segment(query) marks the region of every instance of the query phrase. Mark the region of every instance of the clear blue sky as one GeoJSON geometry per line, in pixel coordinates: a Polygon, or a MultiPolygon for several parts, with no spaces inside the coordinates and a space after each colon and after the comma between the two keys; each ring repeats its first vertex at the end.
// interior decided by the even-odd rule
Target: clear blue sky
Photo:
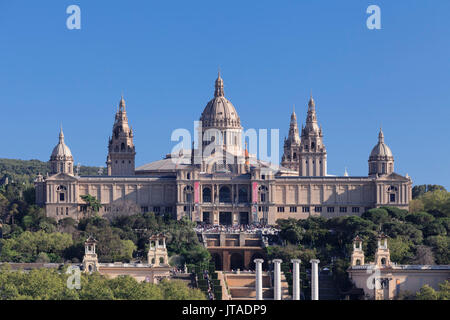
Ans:
{"type": "Polygon", "coordinates": [[[58,139],[59,124],[63,123],[66,140],[77,162],[86,165],[105,165],[107,145],[120,95],[124,91],[130,121],[135,131],[136,163],[140,165],[162,158],[176,144],[169,139],[173,128],[192,128],[207,102],[211,99],[218,66],[222,69],[226,95],[236,107],[244,128],[280,128],[280,141],[287,133],[292,105],[295,104],[300,126],[305,119],[309,94],[312,89],[328,153],[328,173],[342,175],[346,166],[351,175],[367,175],[367,162],[370,151],[377,141],[378,128],[382,125],[386,141],[394,153],[397,173],[411,175],[415,184],[441,184],[450,190],[449,147],[450,88],[450,1],[298,1],[75,1],[3,1],[0,5],[0,84],[2,138],[0,142],[0,157],[47,160],[58,139]],[[366,8],[371,4],[380,5],[382,30],[368,30],[366,8]],[[68,30],[66,8],[73,3],[81,7],[81,30],[68,30]]]}

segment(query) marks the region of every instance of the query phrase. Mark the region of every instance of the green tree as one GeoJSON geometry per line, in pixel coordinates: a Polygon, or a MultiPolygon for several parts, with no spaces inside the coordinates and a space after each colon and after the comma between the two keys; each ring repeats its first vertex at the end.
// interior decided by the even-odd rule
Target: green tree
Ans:
{"type": "Polygon", "coordinates": [[[416,299],[419,300],[438,300],[438,293],[431,287],[427,284],[425,284],[416,295],[416,299]]]}
{"type": "Polygon", "coordinates": [[[99,200],[97,200],[97,198],[88,194],[86,195],[82,195],[81,198],[86,204],[87,208],[88,216],[89,218],[93,212],[96,216],[102,206],[99,200]]]}
{"type": "Polygon", "coordinates": [[[160,282],[159,286],[160,286],[163,293],[163,299],[166,300],[205,300],[206,298],[204,293],[198,289],[191,289],[186,286],[183,282],[177,280],[173,280],[169,281],[164,279],[160,282]]]}

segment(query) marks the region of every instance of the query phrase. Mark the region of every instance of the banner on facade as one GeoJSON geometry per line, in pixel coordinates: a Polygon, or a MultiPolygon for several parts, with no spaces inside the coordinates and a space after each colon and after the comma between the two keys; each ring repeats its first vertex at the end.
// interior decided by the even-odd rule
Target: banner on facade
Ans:
{"type": "Polygon", "coordinates": [[[194,182],[194,201],[195,203],[199,203],[199,182],[194,182]]]}
{"type": "Polygon", "coordinates": [[[258,201],[258,184],[257,182],[253,182],[252,189],[252,203],[257,203],[258,201]]]}

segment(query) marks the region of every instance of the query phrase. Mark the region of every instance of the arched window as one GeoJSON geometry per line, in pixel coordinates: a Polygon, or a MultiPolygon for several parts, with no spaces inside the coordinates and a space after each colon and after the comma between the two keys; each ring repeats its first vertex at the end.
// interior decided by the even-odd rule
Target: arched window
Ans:
{"type": "Polygon", "coordinates": [[[119,152],[119,147],[116,145],[114,150],[115,152],[119,152]]]}
{"type": "Polygon", "coordinates": [[[227,186],[222,186],[219,191],[219,202],[224,203],[230,203],[231,201],[231,191],[229,187],[227,186]]]}
{"type": "Polygon", "coordinates": [[[184,189],[184,202],[189,203],[191,203],[193,198],[193,187],[191,186],[186,186],[184,189]]]}
{"type": "Polygon", "coordinates": [[[205,187],[204,189],[203,187],[203,202],[206,203],[210,203],[212,200],[211,193],[211,189],[209,187],[205,187]]]}
{"type": "Polygon", "coordinates": [[[260,186],[259,189],[260,198],[260,202],[266,202],[267,200],[268,188],[265,186],[260,186]]]}
{"type": "Polygon", "coordinates": [[[384,265],[386,265],[386,258],[382,258],[381,260],[381,264],[384,265]]]}
{"type": "Polygon", "coordinates": [[[241,204],[242,203],[248,202],[248,191],[247,187],[240,187],[239,189],[238,196],[238,200],[241,204]]]}
{"type": "Polygon", "coordinates": [[[164,259],[165,258],[161,257],[160,256],[159,261],[160,264],[164,264],[164,259]]]}
{"type": "MultiPolygon", "coordinates": [[[[57,193],[59,197],[59,201],[61,202],[65,202],[66,200],[66,196],[67,188],[65,186],[61,185],[59,186],[58,186],[56,190],[57,190],[57,193]]],[[[62,214],[62,211],[61,212],[62,214]]]]}
{"type": "Polygon", "coordinates": [[[311,149],[314,149],[315,148],[315,144],[313,141],[311,144],[311,149]]]}
{"type": "Polygon", "coordinates": [[[125,144],[123,143],[121,143],[121,151],[125,151],[125,144]]]}
{"type": "Polygon", "coordinates": [[[356,260],[356,265],[361,265],[361,260],[359,259],[356,260]]]}
{"type": "Polygon", "coordinates": [[[396,202],[398,189],[396,186],[392,186],[392,185],[387,189],[389,196],[389,202],[396,202]]]}
{"type": "Polygon", "coordinates": [[[151,260],[151,264],[155,264],[155,258],[152,258],[151,260]]]}

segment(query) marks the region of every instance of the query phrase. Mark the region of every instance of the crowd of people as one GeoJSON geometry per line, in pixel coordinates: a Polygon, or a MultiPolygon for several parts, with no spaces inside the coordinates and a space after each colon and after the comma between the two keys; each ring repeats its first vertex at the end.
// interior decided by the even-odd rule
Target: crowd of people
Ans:
{"type": "Polygon", "coordinates": [[[263,235],[278,235],[279,230],[274,227],[260,224],[240,225],[216,225],[204,224],[200,224],[193,229],[198,233],[241,233],[241,232],[257,234],[260,233],[263,235]]]}

